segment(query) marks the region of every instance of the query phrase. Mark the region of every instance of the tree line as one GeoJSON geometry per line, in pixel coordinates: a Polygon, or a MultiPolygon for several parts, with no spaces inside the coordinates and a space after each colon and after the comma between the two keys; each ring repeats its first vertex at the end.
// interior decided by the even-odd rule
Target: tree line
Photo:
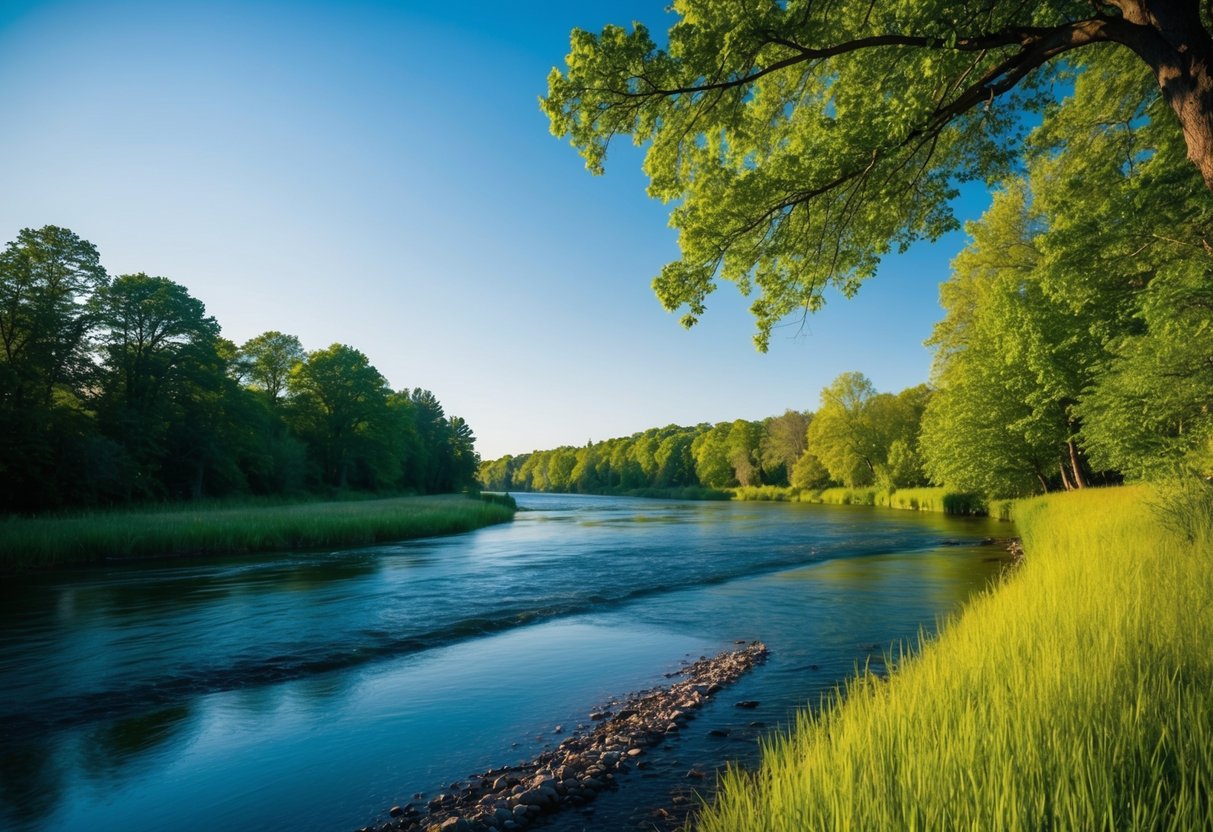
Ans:
{"type": "Polygon", "coordinates": [[[166,278],[141,273],[109,276],[95,246],[66,228],[22,229],[0,256],[0,510],[10,512],[247,494],[270,495],[342,490],[436,492],[456,490],[473,484],[479,461],[471,429],[461,417],[447,416],[434,394],[422,388],[395,390],[361,351],[342,343],[307,352],[296,336],[270,330],[239,346],[221,336],[219,324],[185,287],[166,278]]]}
{"type": "Polygon", "coordinates": [[[481,464],[480,477],[486,489],[604,493],[702,487],[715,489],[764,485],[822,488],[830,485],[906,487],[926,485],[918,440],[923,414],[931,391],[923,384],[895,394],[879,393],[865,376],[855,372],[843,374],[822,392],[822,405],[815,413],[793,410],[758,421],[738,420],[687,427],[672,425],[578,447],[567,446],[488,461],[481,464]]]}

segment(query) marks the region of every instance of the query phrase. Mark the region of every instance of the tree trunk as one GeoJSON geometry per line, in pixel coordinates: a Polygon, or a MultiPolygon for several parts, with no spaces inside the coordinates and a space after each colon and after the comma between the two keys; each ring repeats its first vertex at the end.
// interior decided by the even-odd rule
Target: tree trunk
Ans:
{"type": "Polygon", "coordinates": [[[1059,470],[1063,487],[1065,491],[1070,491],[1074,489],[1069,479],[1064,462],[1058,462],[1059,470]]]}
{"type": "Polygon", "coordinates": [[[1184,135],[1188,158],[1199,170],[1207,188],[1213,190],[1213,58],[1213,40],[1201,21],[1198,3],[1169,0],[1123,0],[1114,4],[1121,8],[1125,21],[1135,25],[1124,30],[1124,36],[1114,38],[1130,48],[1152,68],[1163,97],[1177,117],[1184,135]]]}
{"type": "Polygon", "coordinates": [[[1035,475],[1042,489],[1042,493],[1048,493],[1049,489],[1048,488],[1047,480],[1040,471],[1036,471],[1035,475]]]}
{"type": "Polygon", "coordinates": [[[1079,489],[1087,487],[1088,484],[1082,472],[1082,468],[1080,456],[1076,446],[1073,440],[1068,440],[1067,445],[1072,473],[1074,487],[1079,489]]]}

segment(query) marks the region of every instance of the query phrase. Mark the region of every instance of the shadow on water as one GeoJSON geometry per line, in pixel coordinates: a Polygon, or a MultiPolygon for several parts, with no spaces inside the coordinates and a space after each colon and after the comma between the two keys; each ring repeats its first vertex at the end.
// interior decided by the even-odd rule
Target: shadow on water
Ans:
{"type": "Polygon", "coordinates": [[[15,825],[31,824],[49,815],[59,802],[67,773],[64,769],[65,764],[55,742],[32,740],[13,744],[5,741],[0,752],[0,819],[9,818],[15,825]]]}
{"type": "Polygon", "coordinates": [[[191,709],[184,704],[170,707],[133,717],[124,718],[98,727],[88,734],[81,755],[82,768],[91,778],[116,780],[130,775],[142,760],[148,759],[157,748],[173,741],[180,741],[188,725],[191,709]]]}

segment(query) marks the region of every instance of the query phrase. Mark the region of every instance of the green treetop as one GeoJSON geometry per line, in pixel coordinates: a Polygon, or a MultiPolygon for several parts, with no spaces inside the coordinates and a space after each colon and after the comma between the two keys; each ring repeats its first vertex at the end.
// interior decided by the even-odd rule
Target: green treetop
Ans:
{"type": "Polygon", "coordinates": [[[552,70],[543,106],[555,135],[568,136],[594,172],[601,172],[609,141],[621,134],[647,147],[645,166],[652,196],[675,203],[670,222],[679,230],[680,259],[666,266],[653,284],[667,309],[685,309],[685,326],[699,318],[717,279],[734,280],[745,294],[760,290],[751,308],[758,325],[756,344],[765,350],[773,326],[790,314],[818,309],[829,284],[851,294],[887,252],[922,238],[932,239],[958,226],[949,207],[958,180],[1002,180],[1017,160],[1025,110],[1041,110],[1054,103],[1054,80],[1066,67],[1103,60],[1109,52],[1088,47],[1112,43],[1131,56],[1132,71],[1150,77],[1207,188],[1213,186],[1213,43],[1198,3],[1157,0],[1022,3],[917,1],[853,3],[678,0],[672,8],[679,16],[661,48],[643,25],[606,27],[599,35],[575,29],[565,71],[552,70]]]}

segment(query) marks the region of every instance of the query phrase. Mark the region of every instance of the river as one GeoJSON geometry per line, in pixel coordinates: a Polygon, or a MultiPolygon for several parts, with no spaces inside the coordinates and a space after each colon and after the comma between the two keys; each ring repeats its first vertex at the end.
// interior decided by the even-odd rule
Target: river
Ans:
{"type": "Polygon", "coordinates": [[[131,564],[6,578],[0,584],[0,828],[117,830],[346,832],[386,817],[387,809],[477,771],[529,758],[586,720],[589,710],[610,698],[665,683],[682,662],[730,649],[738,639],[761,639],[771,659],[713,700],[679,737],[656,751],[651,769],[622,776],[622,788],[549,826],[554,829],[630,829],[688,784],[686,772],[755,758],[756,737],[787,722],[796,707],[817,702],[864,662],[879,670],[890,644],[912,643],[996,575],[1006,552],[978,542],[1012,533],[1006,523],[922,513],[781,503],[688,502],[525,493],[515,522],[461,535],[349,550],[131,564]],[[752,711],[731,707],[741,698],[761,703],[752,711]]]}

